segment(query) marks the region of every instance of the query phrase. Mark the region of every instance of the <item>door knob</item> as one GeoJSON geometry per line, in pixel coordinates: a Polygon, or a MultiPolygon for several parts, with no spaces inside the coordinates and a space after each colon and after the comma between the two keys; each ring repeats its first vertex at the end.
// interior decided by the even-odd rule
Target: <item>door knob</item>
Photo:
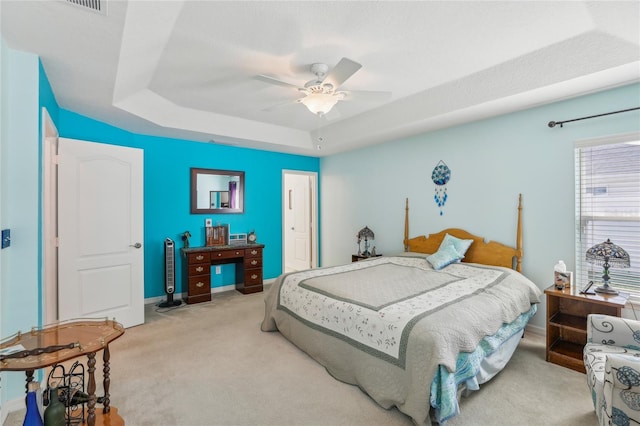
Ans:
{"type": "Polygon", "coordinates": [[[140,242],[136,242],[134,245],[130,245],[130,247],[134,247],[134,248],[138,249],[142,247],[142,244],[140,242]]]}

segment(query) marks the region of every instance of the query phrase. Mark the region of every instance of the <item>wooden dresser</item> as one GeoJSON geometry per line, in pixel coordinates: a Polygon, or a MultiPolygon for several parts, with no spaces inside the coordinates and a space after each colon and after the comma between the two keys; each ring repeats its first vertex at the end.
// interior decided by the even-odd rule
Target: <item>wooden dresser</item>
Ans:
{"type": "Polygon", "coordinates": [[[188,304],[211,301],[211,265],[234,264],[236,276],[235,281],[236,289],[244,294],[259,292],[263,290],[263,244],[244,244],[242,245],[228,245],[204,247],[185,248],[181,249],[183,257],[183,291],[186,290],[187,295],[185,300],[188,304]]]}

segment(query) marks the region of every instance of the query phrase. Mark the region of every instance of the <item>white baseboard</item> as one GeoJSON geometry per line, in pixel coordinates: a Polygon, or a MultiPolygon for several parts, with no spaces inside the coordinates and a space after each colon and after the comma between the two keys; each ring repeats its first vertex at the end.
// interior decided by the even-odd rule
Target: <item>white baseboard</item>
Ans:
{"type": "Polygon", "coordinates": [[[546,328],[537,326],[529,324],[525,327],[525,331],[539,336],[545,338],[546,336],[546,328]]]}
{"type": "Polygon", "coordinates": [[[235,285],[227,285],[225,286],[215,287],[211,289],[211,292],[212,294],[225,292],[227,291],[231,291],[235,290],[235,285]]]}
{"type": "MultiPolygon", "coordinates": [[[[7,419],[10,414],[21,410],[25,410],[26,406],[25,405],[25,395],[11,400],[6,401],[4,405],[0,408],[1,414],[1,418],[0,425],[4,425],[7,419]]],[[[41,382],[41,389],[43,389],[43,385],[41,382]]]]}
{"type": "Polygon", "coordinates": [[[20,410],[24,408],[26,408],[25,405],[25,398],[23,397],[19,397],[10,401],[7,401],[6,405],[8,409],[9,412],[12,412],[20,410]]]}

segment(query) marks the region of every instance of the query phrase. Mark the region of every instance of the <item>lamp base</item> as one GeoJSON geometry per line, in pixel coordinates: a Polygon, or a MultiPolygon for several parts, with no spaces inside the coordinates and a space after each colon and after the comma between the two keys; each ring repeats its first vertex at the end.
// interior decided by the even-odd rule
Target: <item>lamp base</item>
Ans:
{"type": "Polygon", "coordinates": [[[593,290],[598,293],[615,295],[619,294],[619,291],[614,289],[608,285],[604,285],[598,287],[593,290]]]}

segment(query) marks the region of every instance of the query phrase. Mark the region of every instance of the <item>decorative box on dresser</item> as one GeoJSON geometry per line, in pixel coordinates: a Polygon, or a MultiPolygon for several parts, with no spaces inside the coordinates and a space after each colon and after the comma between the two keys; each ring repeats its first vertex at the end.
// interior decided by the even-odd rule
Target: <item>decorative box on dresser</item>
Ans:
{"type": "Polygon", "coordinates": [[[580,294],[575,285],[559,290],[553,285],[545,290],[547,305],[546,338],[546,361],[554,363],[584,373],[585,369],[583,361],[583,349],[587,339],[587,315],[593,313],[620,316],[630,294],[621,292],[617,295],[610,295],[598,293],[592,294],[580,294]]]}
{"type": "Polygon", "coordinates": [[[262,259],[264,244],[240,244],[236,245],[225,245],[205,247],[182,248],[183,260],[183,283],[186,287],[186,294],[185,300],[188,304],[211,301],[211,265],[235,264],[235,281],[236,289],[244,294],[259,292],[263,290],[263,263],[262,259]]]}

